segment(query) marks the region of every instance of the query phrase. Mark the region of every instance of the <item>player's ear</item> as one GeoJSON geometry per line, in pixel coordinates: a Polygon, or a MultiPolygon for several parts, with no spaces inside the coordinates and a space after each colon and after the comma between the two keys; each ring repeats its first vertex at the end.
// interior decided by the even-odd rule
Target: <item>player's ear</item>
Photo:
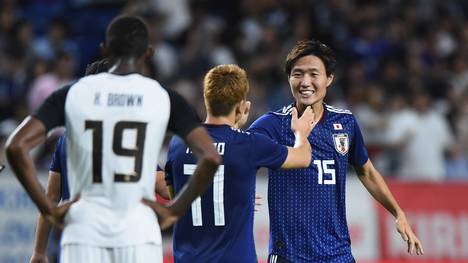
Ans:
{"type": "Polygon", "coordinates": [[[107,57],[108,53],[108,51],[106,46],[102,41],[99,46],[100,46],[100,49],[101,57],[107,57]]]}
{"type": "Polygon", "coordinates": [[[329,87],[333,81],[334,79],[334,74],[331,74],[327,76],[327,83],[326,87],[329,87]]]}
{"type": "Polygon", "coordinates": [[[235,116],[235,122],[237,123],[240,119],[242,116],[243,107],[242,106],[244,102],[245,104],[245,101],[243,100],[241,101],[234,106],[235,116]]]}
{"type": "Polygon", "coordinates": [[[151,45],[149,45],[146,51],[145,56],[145,61],[147,61],[151,60],[154,55],[155,51],[154,47],[151,45]]]}

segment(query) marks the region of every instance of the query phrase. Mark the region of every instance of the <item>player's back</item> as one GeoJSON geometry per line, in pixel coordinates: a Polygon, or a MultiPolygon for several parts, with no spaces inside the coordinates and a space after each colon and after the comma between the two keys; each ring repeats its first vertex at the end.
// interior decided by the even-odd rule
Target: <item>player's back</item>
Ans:
{"type": "Polygon", "coordinates": [[[82,243],[105,247],[117,247],[152,242],[161,243],[159,227],[153,211],[141,203],[141,198],[154,199],[154,180],[155,160],[157,160],[170,115],[170,101],[168,93],[155,81],[137,74],[119,75],[103,73],[83,78],[69,88],[65,102],[65,116],[67,131],[67,161],[71,199],[80,194],[80,200],[72,206],[66,218],[62,244],[73,243],[82,243]]]}
{"type": "MultiPolygon", "coordinates": [[[[174,256],[175,262],[257,262],[253,236],[253,219],[255,188],[255,177],[257,168],[262,164],[268,163],[272,166],[279,166],[284,162],[288,150],[279,147],[281,153],[270,150],[270,154],[255,152],[264,147],[259,143],[258,136],[234,129],[227,125],[204,125],[213,139],[223,161],[214,178],[213,185],[199,198],[192,203],[192,207],[183,218],[178,221],[174,229],[174,256]],[[260,155],[271,156],[271,160],[258,161],[260,155]],[[277,160],[272,156],[280,156],[277,160]]],[[[168,183],[173,185],[176,192],[180,191],[195,169],[196,160],[190,150],[180,138],[174,137],[169,145],[168,162],[166,166],[168,183]]]]}

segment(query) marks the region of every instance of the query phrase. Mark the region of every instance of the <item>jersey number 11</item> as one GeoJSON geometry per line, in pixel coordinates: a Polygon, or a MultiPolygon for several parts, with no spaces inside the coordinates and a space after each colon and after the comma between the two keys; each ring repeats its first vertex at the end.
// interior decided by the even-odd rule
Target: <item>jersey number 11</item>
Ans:
{"type": "MultiPolygon", "coordinates": [[[[220,165],[217,170],[214,177],[213,182],[213,202],[214,218],[214,222],[215,226],[225,226],[224,201],[224,165],[220,165]]],[[[192,203],[191,209],[192,215],[192,220],[193,226],[203,226],[202,212],[201,201],[201,197],[197,197],[192,203]]],[[[184,164],[184,175],[193,175],[197,165],[189,164],[184,164]]]]}

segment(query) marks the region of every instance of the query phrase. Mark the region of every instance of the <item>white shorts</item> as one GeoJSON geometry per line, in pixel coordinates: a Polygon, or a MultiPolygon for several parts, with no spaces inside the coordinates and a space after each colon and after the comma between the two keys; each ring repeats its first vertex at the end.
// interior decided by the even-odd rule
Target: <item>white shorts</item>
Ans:
{"type": "Polygon", "coordinates": [[[90,263],[145,263],[149,262],[154,263],[163,263],[162,249],[161,245],[157,245],[153,243],[147,243],[133,246],[110,248],[99,247],[80,244],[67,244],[62,246],[60,258],[60,263],[81,263],[85,262],[90,263]]]}

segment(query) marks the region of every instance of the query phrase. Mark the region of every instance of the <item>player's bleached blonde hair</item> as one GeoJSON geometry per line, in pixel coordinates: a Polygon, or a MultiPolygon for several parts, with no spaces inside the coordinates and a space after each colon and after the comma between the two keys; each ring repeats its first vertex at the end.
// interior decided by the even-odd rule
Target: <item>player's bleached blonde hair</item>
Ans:
{"type": "Polygon", "coordinates": [[[246,71],[234,64],[229,64],[227,65],[220,65],[213,68],[205,75],[204,82],[204,99],[207,111],[209,113],[216,117],[229,115],[235,105],[245,99],[249,88],[246,71]]]}

